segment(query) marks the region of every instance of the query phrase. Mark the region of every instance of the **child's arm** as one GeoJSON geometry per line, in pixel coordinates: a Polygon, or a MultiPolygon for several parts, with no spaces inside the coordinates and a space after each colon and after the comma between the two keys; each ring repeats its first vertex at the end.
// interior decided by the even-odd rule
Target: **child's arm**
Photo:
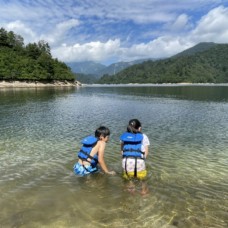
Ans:
{"type": "Polygon", "coordinates": [[[145,158],[147,158],[149,151],[148,145],[146,145],[145,148],[145,158]]]}
{"type": "Polygon", "coordinates": [[[121,155],[123,155],[123,148],[124,144],[121,140],[121,155]]]}
{"type": "Polygon", "coordinates": [[[147,158],[149,152],[149,148],[150,142],[148,138],[145,134],[143,134],[144,138],[143,136],[143,145],[145,149],[145,158],[147,158]]]}
{"type": "Polygon", "coordinates": [[[101,141],[100,140],[100,144],[98,152],[98,160],[101,167],[103,171],[107,174],[112,174],[112,175],[116,173],[113,171],[109,171],[106,165],[104,158],[104,154],[106,143],[101,141]]]}

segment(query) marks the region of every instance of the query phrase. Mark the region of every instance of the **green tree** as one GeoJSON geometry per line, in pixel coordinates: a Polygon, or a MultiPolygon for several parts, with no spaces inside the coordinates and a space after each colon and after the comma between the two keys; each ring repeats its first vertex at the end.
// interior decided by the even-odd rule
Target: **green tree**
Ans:
{"type": "Polygon", "coordinates": [[[15,34],[12,31],[8,32],[2,27],[0,30],[0,79],[9,80],[67,80],[75,81],[75,76],[69,67],[64,63],[52,58],[51,54],[51,50],[49,44],[43,40],[42,40],[37,43],[30,43],[24,46],[23,38],[19,35],[15,34]]]}
{"type": "Polygon", "coordinates": [[[0,47],[3,46],[9,46],[8,41],[7,31],[3,28],[1,28],[0,31],[0,47]]]}

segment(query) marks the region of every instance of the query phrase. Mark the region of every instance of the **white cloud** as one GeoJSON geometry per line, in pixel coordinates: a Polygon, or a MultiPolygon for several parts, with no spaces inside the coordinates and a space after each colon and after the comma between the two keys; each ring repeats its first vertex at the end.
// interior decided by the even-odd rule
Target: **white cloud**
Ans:
{"type": "Polygon", "coordinates": [[[184,14],[182,14],[178,16],[174,23],[170,25],[170,29],[177,31],[181,31],[182,29],[184,30],[189,27],[188,22],[189,20],[188,15],[184,14]]]}
{"type": "Polygon", "coordinates": [[[107,0],[93,0],[91,3],[91,0],[84,0],[78,4],[80,5],[73,7],[72,12],[76,14],[80,17],[81,16],[89,17],[94,16],[98,17],[98,18],[107,20],[112,19],[121,21],[125,21],[127,20],[132,21],[135,23],[159,23],[157,22],[165,23],[172,22],[176,16],[178,14],[184,11],[196,11],[200,12],[201,9],[208,6],[222,4],[222,2],[227,0],[174,0],[170,1],[164,0],[139,0],[117,0],[113,1],[107,0]]]}
{"type": "Polygon", "coordinates": [[[58,24],[57,24],[56,28],[61,30],[64,31],[65,31],[75,26],[79,25],[79,21],[75,19],[72,19],[65,21],[58,24]]]}
{"type": "Polygon", "coordinates": [[[53,46],[60,45],[64,41],[69,30],[79,25],[80,23],[78,20],[74,19],[70,19],[57,24],[51,29],[48,33],[38,34],[34,30],[24,23],[18,20],[17,21],[13,21],[9,23],[5,24],[0,24],[0,26],[4,27],[7,31],[12,31],[17,34],[22,36],[24,38],[24,42],[25,44],[30,43],[37,42],[40,40],[44,40],[53,46]]]}
{"type": "Polygon", "coordinates": [[[117,0],[113,1],[107,0],[98,0],[93,2],[85,0],[72,8],[71,13],[77,14],[79,18],[80,16],[87,17],[95,17],[104,20],[131,21],[135,23],[140,23],[138,24],[145,23],[166,22],[174,18],[174,14],[168,10],[162,10],[166,1],[164,4],[156,0],[149,1],[147,0],[141,0],[140,2],[137,0],[117,0]]]}
{"type": "Polygon", "coordinates": [[[185,38],[179,37],[175,37],[163,36],[165,37],[160,37],[148,43],[142,43],[137,45],[133,45],[133,46],[127,49],[122,49],[122,59],[129,60],[145,58],[162,58],[171,56],[179,52],[192,46],[194,44],[190,42],[186,42],[185,38]]]}
{"type": "Polygon", "coordinates": [[[168,37],[161,37],[152,41],[148,43],[143,43],[126,48],[121,46],[120,40],[109,40],[105,43],[98,42],[92,42],[84,44],[76,44],[72,46],[68,46],[67,44],[64,44],[60,47],[53,49],[52,54],[60,60],[66,62],[71,62],[88,61],[90,60],[98,62],[102,62],[114,58],[119,60],[117,61],[130,61],[143,58],[161,58],[170,56],[190,47],[194,44],[190,42],[186,42],[186,40],[180,37],[176,38],[166,36],[168,37]]]}
{"type": "Polygon", "coordinates": [[[47,34],[42,34],[40,37],[41,40],[45,40],[46,41],[51,45],[54,47],[61,44],[62,41],[63,43],[65,38],[66,40],[66,35],[69,30],[73,28],[78,26],[80,23],[78,20],[74,19],[69,19],[71,20],[64,21],[60,23],[59,23],[47,34]]]}
{"type": "Polygon", "coordinates": [[[199,21],[195,29],[191,32],[192,39],[196,41],[197,42],[206,41],[211,42],[211,41],[219,43],[227,43],[228,39],[228,8],[226,8],[222,6],[221,6],[212,10],[199,21]]]}
{"type": "Polygon", "coordinates": [[[28,28],[25,24],[18,20],[16,21],[14,21],[9,23],[4,26],[6,29],[7,30],[12,31],[17,34],[21,35],[24,39],[24,42],[27,43],[31,41],[32,40],[36,40],[36,36],[35,32],[32,31],[32,29],[28,28]]]}
{"type": "Polygon", "coordinates": [[[116,55],[116,52],[119,50],[120,46],[120,42],[117,38],[116,40],[109,40],[105,43],[99,42],[101,41],[92,42],[84,44],[76,44],[72,46],[68,46],[65,44],[59,47],[53,49],[52,52],[53,56],[58,58],[59,60],[67,62],[78,61],[86,61],[90,60],[95,61],[105,61],[105,60],[110,58],[114,55],[116,55]]]}

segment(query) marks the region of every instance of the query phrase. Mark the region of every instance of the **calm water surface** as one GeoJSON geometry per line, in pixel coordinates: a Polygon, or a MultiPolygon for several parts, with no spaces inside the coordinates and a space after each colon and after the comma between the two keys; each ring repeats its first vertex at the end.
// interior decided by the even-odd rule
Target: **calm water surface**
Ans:
{"type": "Polygon", "coordinates": [[[153,227],[228,227],[228,90],[228,86],[176,86],[114,87],[110,86],[102,87],[97,86],[74,89],[0,89],[0,227],[153,227]],[[147,160],[149,195],[141,196],[140,191],[141,183],[136,181],[136,191],[132,193],[127,191],[128,182],[124,181],[121,176],[121,162],[119,142],[119,135],[125,130],[127,123],[130,118],[139,118],[143,125],[143,130],[148,136],[151,142],[149,156],[147,160]],[[80,140],[85,136],[91,134],[100,124],[110,127],[112,133],[105,155],[108,166],[117,172],[117,176],[108,176],[101,173],[82,178],[74,175],[72,170],[80,144],[80,140]]]}

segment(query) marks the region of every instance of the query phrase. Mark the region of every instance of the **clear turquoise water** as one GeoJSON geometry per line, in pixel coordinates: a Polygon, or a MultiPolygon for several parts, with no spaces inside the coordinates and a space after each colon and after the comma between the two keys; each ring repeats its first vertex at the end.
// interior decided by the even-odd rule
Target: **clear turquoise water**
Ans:
{"type": "Polygon", "coordinates": [[[169,86],[121,87],[84,87],[77,89],[0,89],[0,97],[0,227],[156,227],[227,227],[228,217],[228,86],[169,86]],[[136,190],[133,194],[127,191],[127,182],[121,178],[121,161],[119,143],[119,135],[125,130],[127,123],[130,118],[137,118],[141,120],[144,131],[150,139],[151,143],[149,155],[147,162],[148,174],[147,185],[150,193],[144,197],[140,195],[141,182],[135,182],[136,190]],[[106,162],[109,167],[117,172],[117,176],[109,176],[98,174],[83,178],[75,176],[72,171],[72,167],[76,160],[76,154],[80,146],[80,140],[85,136],[92,133],[99,125],[107,125],[111,130],[112,134],[105,153],[106,162]]]}

